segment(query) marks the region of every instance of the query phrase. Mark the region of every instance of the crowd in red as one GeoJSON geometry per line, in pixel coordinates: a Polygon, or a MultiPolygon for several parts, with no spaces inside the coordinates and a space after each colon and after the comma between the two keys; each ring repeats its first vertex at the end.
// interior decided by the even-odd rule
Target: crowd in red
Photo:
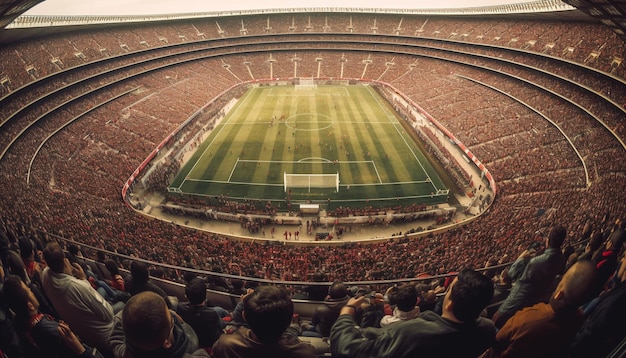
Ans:
{"type": "MultiPolygon", "coordinates": [[[[208,269],[217,265],[226,268],[235,262],[243,275],[271,279],[304,280],[321,268],[331,280],[389,279],[455,271],[463,267],[481,267],[488,258],[507,263],[555,222],[567,225],[570,243],[576,243],[585,224],[603,222],[601,218],[623,216],[626,211],[625,149],[619,139],[624,139],[623,109],[574,84],[528,68],[464,54],[423,49],[419,57],[407,54],[364,51],[372,46],[358,41],[345,52],[325,50],[336,45],[311,42],[311,51],[280,51],[282,43],[267,43],[263,52],[245,52],[246,35],[320,31],[324,17],[279,14],[169,24],[139,25],[103,30],[92,30],[31,40],[16,44],[1,59],[2,76],[10,80],[0,87],[0,149],[10,147],[0,162],[3,200],[0,211],[10,230],[22,235],[38,229],[78,242],[168,264],[208,269]],[[267,78],[287,78],[293,75],[374,79],[390,83],[420,105],[468,146],[493,174],[499,189],[495,202],[481,218],[465,226],[419,239],[327,247],[270,246],[236,241],[139,216],[120,199],[120,189],[128,177],[154,148],[197,110],[238,82],[267,78]],[[185,51],[202,46],[190,43],[189,48],[157,47],[203,39],[228,42],[228,37],[242,49],[224,55],[158,68],[190,57],[185,51]],[[30,182],[26,183],[26,169],[41,141],[72,118],[79,118],[46,143],[35,159],[30,182]],[[81,117],[81,113],[121,93],[138,88],[81,117]],[[90,64],[51,80],[41,78],[86,63],[90,64]],[[100,63],[93,62],[126,53],[130,56],[100,63]],[[178,57],[148,60],[176,52],[178,57]],[[35,107],[25,105],[47,94],[35,107]],[[84,93],[108,85],[90,95],[84,93]],[[18,93],[18,87],[30,85],[18,93]]],[[[612,58],[624,52],[624,43],[602,25],[530,21],[466,21],[405,17],[400,35],[454,39],[463,42],[438,45],[483,55],[497,56],[557,74],[595,90],[620,105],[624,103],[624,84],[601,85],[608,77],[579,67],[563,66],[548,58],[472,46],[476,42],[557,55],[624,78],[624,66],[615,66],[612,58]],[[601,48],[599,56],[588,56],[601,48]],[[592,39],[586,33],[599,34],[592,39]]],[[[396,35],[401,16],[355,15],[349,23],[347,15],[327,16],[333,32],[396,35]]],[[[315,38],[332,40],[332,35],[316,34],[315,38]]],[[[160,173],[157,183],[163,182],[169,173],[160,173]]]]}

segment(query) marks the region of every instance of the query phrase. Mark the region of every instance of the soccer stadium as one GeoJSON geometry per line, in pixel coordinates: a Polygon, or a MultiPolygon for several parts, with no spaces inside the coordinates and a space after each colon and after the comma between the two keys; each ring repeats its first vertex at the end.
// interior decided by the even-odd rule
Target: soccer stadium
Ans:
{"type": "MultiPolygon", "coordinates": [[[[53,0],[0,1],[0,140],[2,277],[20,276],[42,303],[38,310],[67,322],[80,341],[106,357],[123,356],[113,345],[114,335],[101,340],[55,300],[45,280],[53,277],[55,244],[79,268],[56,273],[89,283],[111,312],[125,312],[135,301],[139,266],[171,310],[191,304],[190,283],[201,277],[207,302],[226,325],[215,342],[195,344],[209,356],[225,357],[224,336],[236,335],[242,307],[270,286],[289,293],[294,310],[289,323],[298,330],[291,356],[301,356],[312,344],[315,356],[401,356],[388,341],[374,341],[368,349],[345,343],[349,324],[384,330],[383,315],[399,320],[399,287],[413,286],[422,315],[430,299],[439,320],[459,297],[450,293],[469,271],[488,278],[494,287],[478,319],[506,331],[524,307],[555,304],[576,271],[590,261],[594,264],[593,282],[584,294],[585,317],[550,342],[528,344],[551,356],[622,356],[626,351],[623,305],[615,304],[625,295],[626,133],[626,5],[620,0],[545,0],[469,6],[415,8],[410,5],[277,7],[161,13],[143,12],[116,15],[36,13],[37,7],[53,0]],[[331,293],[339,282],[346,295],[330,334],[319,331],[318,308],[334,299],[331,293]],[[539,293],[503,318],[513,299],[526,284],[539,293]],[[550,254],[558,255],[559,265],[530,271],[550,254]],[[117,278],[129,284],[114,288],[117,278]]],[[[495,357],[505,353],[492,342],[468,350],[464,356],[495,357]]],[[[0,356],[35,356],[3,339],[0,343],[0,356]]],[[[13,294],[6,293],[0,305],[21,326],[13,294]]],[[[446,357],[461,346],[479,345],[447,337],[446,357]]],[[[405,352],[436,352],[438,347],[412,345],[405,352]]],[[[185,320],[167,313],[170,333],[185,320]]],[[[262,341],[251,320],[240,322],[262,341]]],[[[131,333],[120,333],[131,351],[131,333]]],[[[538,356],[531,348],[517,356],[538,356]]]]}

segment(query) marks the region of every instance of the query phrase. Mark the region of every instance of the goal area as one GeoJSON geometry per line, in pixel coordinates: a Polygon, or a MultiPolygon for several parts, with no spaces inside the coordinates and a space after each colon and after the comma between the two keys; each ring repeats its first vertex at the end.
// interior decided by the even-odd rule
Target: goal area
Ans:
{"type": "Polygon", "coordinates": [[[337,193],[339,190],[339,173],[329,174],[291,174],[284,172],[284,191],[287,192],[291,188],[303,188],[308,189],[309,193],[312,188],[334,188],[337,193]]]}
{"type": "Polygon", "coordinates": [[[300,90],[313,90],[317,88],[317,84],[315,82],[313,78],[300,78],[296,84],[295,83],[295,88],[297,91],[300,90]]]}

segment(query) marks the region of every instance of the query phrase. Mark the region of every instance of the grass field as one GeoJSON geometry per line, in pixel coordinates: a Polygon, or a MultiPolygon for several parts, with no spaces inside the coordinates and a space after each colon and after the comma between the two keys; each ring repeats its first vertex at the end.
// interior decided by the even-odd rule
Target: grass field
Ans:
{"type": "Polygon", "coordinates": [[[277,86],[255,87],[247,91],[221,122],[198,148],[167,189],[171,192],[211,197],[225,195],[231,198],[268,200],[276,202],[285,201],[284,174],[339,174],[339,192],[335,187],[319,188],[291,188],[289,194],[292,202],[306,202],[357,207],[367,205],[407,205],[411,203],[430,203],[447,201],[447,189],[438,175],[411,137],[406,132],[389,103],[380,97],[371,86],[320,86],[315,89],[297,89],[293,86],[277,86]]]}

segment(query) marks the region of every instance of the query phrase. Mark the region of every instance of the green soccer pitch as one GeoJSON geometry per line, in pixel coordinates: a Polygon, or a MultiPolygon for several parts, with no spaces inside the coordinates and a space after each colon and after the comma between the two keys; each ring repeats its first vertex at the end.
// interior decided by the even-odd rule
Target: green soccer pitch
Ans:
{"type": "Polygon", "coordinates": [[[294,86],[262,86],[249,89],[210,134],[182,168],[168,188],[169,192],[205,197],[227,196],[232,199],[257,199],[274,202],[321,203],[331,207],[342,206],[362,207],[368,205],[384,206],[407,205],[415,203],[439,203],[447,201],[448,189],[413,139],[406,131],[390,104],[369,85],[350,86],[320,86],[315,88],[299,89],[294,86]],[[290,178],[285,190],[285,174],[312,174],[310,182],[307,176],[293,181],[301,184],[293,186],[290,178]],[[340,190],[336,190],[336,178],[319,179],[318,174],[338,174],[340,190]]]}

